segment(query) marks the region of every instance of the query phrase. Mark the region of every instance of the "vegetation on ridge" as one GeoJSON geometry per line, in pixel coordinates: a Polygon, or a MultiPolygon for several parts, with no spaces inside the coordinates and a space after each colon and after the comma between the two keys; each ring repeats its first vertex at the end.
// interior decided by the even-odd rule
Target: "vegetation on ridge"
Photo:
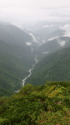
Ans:
{"type": "Polygon", "coordinates": [[[69,125],[70,123],[70,82],[47,82],[47,84],[40,86],[35,86],[31,84],[28,84],[23,87],[20,91],[20,92],[14,95],[9,98],[0,98],[0,125],[69,125]]]}

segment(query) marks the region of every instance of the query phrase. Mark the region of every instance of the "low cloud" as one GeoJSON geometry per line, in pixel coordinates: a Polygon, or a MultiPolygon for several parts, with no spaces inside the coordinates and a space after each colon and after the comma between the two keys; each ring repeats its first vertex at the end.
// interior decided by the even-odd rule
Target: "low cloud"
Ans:
{"type": "MultiPolygon", "coordinates": [[[[58,0],[60,1],[54,0],[34,0],[36,1],[30,0],[17,0],[19,1],[15,0],[0,0],[0,21],[4,21],[9,22],[18,26],[21,27],[24,25],[24,26],[26,25],[30,25],[28,24],[32,25],[38,22],[44,21],[53,22],[60,22],[69,21],[70,23],[70,0],[58,0]]],[[[42,28],[47,28],[51,27],[51,25],[47,25],[42,28]]]]}
{"type": "Polygon", "coordinates": [[[66,41],[60,41],[59,44],[63,47],[66,43],[66,41]]]}
{"type": "Polygon", "coordinates": [[[30,42],[26,42],[27,47],[28,46],[31,46],[33,44],[30,42]]]}
{"type": "Polygon", "coordinates": [[[44,24],[43,29],[48,28],[50,28],[54,26],[55,25],[45,25],[44,24]]]}
{"type": "Polygon", "coordinates": [[[70,37],[70,24],[65,24],[67,25],[60,26],[59,28],[65,31],[64,36],[66,36],[70,37]]]}

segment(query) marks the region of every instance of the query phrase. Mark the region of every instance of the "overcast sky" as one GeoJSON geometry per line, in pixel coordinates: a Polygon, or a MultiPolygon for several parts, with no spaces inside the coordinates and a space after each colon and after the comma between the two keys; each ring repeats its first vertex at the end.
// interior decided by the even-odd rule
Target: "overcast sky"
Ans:
{"type": "Polygon", "coordinates": [[[70,0],[0,0],[0,7],[3,8],[11,8],[9,7],[16,8],[14,7],[19,8],[23,7],[21,8],[28,8],[26,9],[31,8],[41,8],[54,7],[62,7],[69,6],[70,4],[70,0]]]}
{"type": "Polygon", "coordinates": [[[30,23],[40,21],[46,20],[49,21],[61,21],[68,20],[69,22],[70,18],[70,0],[0,0],[0,21],[7,21],[13,23],[17,25],[21,25],[25,23],[28,24],[26,23],[30,23]]]}

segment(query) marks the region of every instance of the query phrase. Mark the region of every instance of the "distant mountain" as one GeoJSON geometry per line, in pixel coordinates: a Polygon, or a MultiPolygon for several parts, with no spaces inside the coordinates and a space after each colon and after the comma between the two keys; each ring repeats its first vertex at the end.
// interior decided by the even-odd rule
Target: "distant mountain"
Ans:
{"type": "Polygon", "coordinates": [[[37,39],[38,39],[39,45],[36,49],[37,52],[39,57],[40,57],[47,54],[55,52],[61,49],[62,48],[69,47],[70,45],[70,34],[69,36],[70,32],[68,27],[70,27],[70,26],[69,22],[68,24],[64,23],[59,23],[61,22],[56,23],[52,22],[53,23],[49,22],[43,21],[45,22],[41,22],[35,25],[32,29],[32,31],[37,39]]]}
{"type": "Polygon", "coordinates": [[[31,77],[27,80],[28,83],[32,83],[37,85],[45,83],[47,81],[70,81],[70,47],[68,48],[64,48],[57,52],[47,56],[41,61],[37,64],[33,72],[31,77]]]}
{"type": "Polygon", "coordinates": [[[54,37],[50,39],[45,43],[38,48],[40,52],[45,53],[45,52],[52,53],[57,51],[61,49],[62,48],[69,47],[70,45],[70,37],[66,36],[62,36],[60,37],[59,35],[58,37],[54,37]]]}
{"type": "Polygon", "coordinates": [[[20,88],[21,86],[22,79],[28,74],[28,71],[33,64],[34,62],[35,55],[32,51],[29,45],[28,47],[26,44],[27,41],[31,40],[31,38],[28,34],[24,32],[20,29],[10,24],[2,23],[4,24],[0,24],[0,87],[1,91],[5,93],[6,94],[11,93],[20,88]],[[6,93],[5,91],[6,89],[6,93]]]}
{"type": "Polygon", "coordinates": [[[4,41],[10,44],[17,44],[21,46],[23,46],[27,43],[26,42],[32,41],[32,37],[30,35],[19,28],[13,25],[6,23],[0,23],[0,40],[4,41]]]}
{"type": "Polygon", "coordinates": [[[13,25],[6,23],[1,23],[0,21],[0,91],[1,91],[0,95],[7,95],[13,93],[13,92],[21,87],[21,83],[23,78],[25,78],[28,73],[29,69],[31,68],[34,63],[35,56],[36,58],[37,56],[39,60],[40,58],[40,64],[39,62],[33,72],[32,76],[29,78],[27,82],[29,82],[37,84],[42,84],[43,81],[43,83],[47,80],[53,80],[51,81],[58,80],[64,81],[66,80],[70,80],[69,76],[67,76],[67,75],[69,72],[69,71],[66,66],[66,65],[69,66],[69,64],[68,64],[70,60],[66,62],[66,58],[67,56],[69,60],[69,52],[70,53],[69,49],[64,49],[62,48],[69,47],[70,47],[70,37],[64,35],[65,31],[64,30],[60,28],[60,23],[59,25],[49,24],[44,24],[35,28],[39,28],[37,30],[33,32],[24,30],[22,30],[19,28],[13,25]],[[59,69],[62,76],[62,80],[60,76],[59,78],[56,76],[59,76],[59,69]],[[64,65],[65,64],[63,68],[62,63],[62,61],[64,65]],[[64,74],[65,74],[66,76],[64,80],[64,74]],[[61,53],[63,54],[64,52],[64,55],[61,55],[61,53]],[[54,79],[54,75],[55,73],[55,77],[54,79]],[[61,64],[60,62],[61,59],[61,64]],[[60,53],[59,51],[60,49],[60,53]],[[58,68],[57,66],[58,64],[58,68]],[[63,74],[63,70],[64,72],[63,74]],[[42,78],[43,76],[43,80],[42,78]],[[66,71],[68,72],[65,72],[66,71]]]}
{"type": "Polygon", "coordinates": [[[65,31],[65,30],[59,27],[66,25],[63,23],[59,23],[49,22],[43,21],[45,22],[40,22],[33,27],[32,26],[32,31],[37,35],[35,36],[39,36],[37,37],[41,39],[41,40],[45,40],[46,41],[51,38],[53,37],[60,36],[64,35],[65,31]]]}

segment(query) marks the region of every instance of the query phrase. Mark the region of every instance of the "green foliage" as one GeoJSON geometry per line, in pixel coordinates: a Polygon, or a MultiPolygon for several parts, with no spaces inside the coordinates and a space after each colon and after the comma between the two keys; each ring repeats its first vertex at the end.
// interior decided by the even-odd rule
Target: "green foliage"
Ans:
{"type": "Polygon", "coordinates": [[[9,125],[10,123],[8,119],[4,118],[0,118],[0,125],[9,125]]]}
{"type": "Polygon", "coordinates": [[[3,125],[69,125],[70,121],[70,82],[47,82],[47,84],[40,86],[36,86],[29,84],[25,85],[20,91],[20,92],[14,95],[9,98],[3,97],[5,98],[0,98],[0,124],[3,125]]]}
{"type": "Polygon", "coordinates": [[[32,52],[30,47],[26,45],[27,40],[28,41],[32,41],[32,37],[30,35],[19,28],[13,25],[6,23],[1,23],[0,21],[0,96],[6,95],[4,96],[10,95],[20,88],[21,86],[22,79],[25,78],[26,75],[28,75],[28,71],[32,66],[34,62],[34,58],[35,56],[34,52],[32,52]]]}
{"type": "Polygon", "coordinates": [[[0,91],[1,89],[0,94],[0,96],[4,95],[8,95],[12,94],[15,90],[18,90],[21,86],[22,79],[25,78],[26,75],[28,75],[28,71],[31,67],[34,62],[34,57],[33,52],[32,54],[30,48],[26,47],[28,46],[23,45],[22,47],[17,45],[18,44],[13,45],[15,44],[6,43],[6,41],[2,42],[4,41],[0,40],[0,91]]]}
{"type": "Polygon", "coordinates": [[[33,71],[31,77],[26,81],[35,85],[38,85],[45,84],[46,81],[70,81],[70,47],[68,48],[64,48],[57,52],[52,54],[50,54],[47,56],[42,60],[38,63],[33,71]]]}

